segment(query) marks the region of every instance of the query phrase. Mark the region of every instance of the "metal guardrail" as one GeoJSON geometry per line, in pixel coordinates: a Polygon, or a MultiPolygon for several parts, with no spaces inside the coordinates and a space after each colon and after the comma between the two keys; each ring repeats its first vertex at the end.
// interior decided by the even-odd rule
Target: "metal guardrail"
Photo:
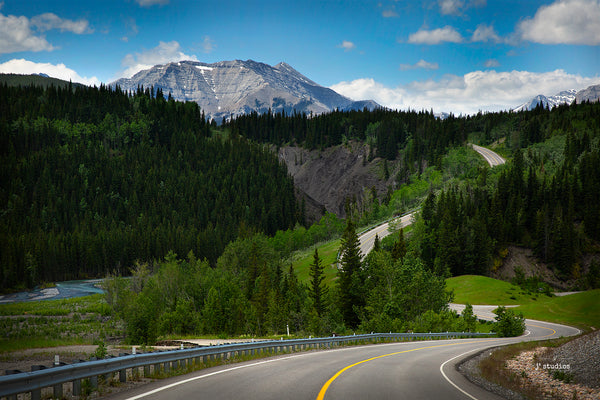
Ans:
{"type": "Polygon", "coordinates": [[[128,370],[138,370],[143,367],[144,376],[150,375],[151,368],[154,375],[162,371],[167,373],[172,369],[183,368],[193,364],[198,365],[219,359],[223,360],[237,356],[275,355],[280,352],[289,352],[332,347],[347,344],[364,344],[389,340],[442,339],[452,339],[466,337],[488,337],[494,333],[445,332],[445,333],[381,333],[346,336],[274,341],[266,341],[193,348],[152,353],[135,354],[101,360],[89,361],[34,371],[0,376],[0,398],[16,399],[16,395],[23,393],[31,393],[31,400],[40,400],[42,389],[53,387],[53,397],[60,399],[63,395],[63,384],[72,382],[73,395],[81,395],[82,380],[87,379],[91,388],[97,388],[99,376],[113,377],[118,372],[120,382],[126,382],[128,370]]]}

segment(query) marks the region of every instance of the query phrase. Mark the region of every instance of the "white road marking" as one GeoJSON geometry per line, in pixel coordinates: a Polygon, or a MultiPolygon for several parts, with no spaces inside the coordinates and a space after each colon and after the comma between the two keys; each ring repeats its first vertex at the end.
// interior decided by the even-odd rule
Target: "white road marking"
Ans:
{"type": "Polygon", "coordinates": [[[443,377],[454,387],[468,397],[473,400],[478,400],[478,399],[461,388],[448,378],[448,377],[443,370],[444,366],[448,363],[460,357],[473,352],[482,350],[487,348],[490,346],[485,346],[487,347],[483,347],[476,349],[470,350],[459,355],[455,356],[441,364],[440,369],[440,371],[443,377]]]}

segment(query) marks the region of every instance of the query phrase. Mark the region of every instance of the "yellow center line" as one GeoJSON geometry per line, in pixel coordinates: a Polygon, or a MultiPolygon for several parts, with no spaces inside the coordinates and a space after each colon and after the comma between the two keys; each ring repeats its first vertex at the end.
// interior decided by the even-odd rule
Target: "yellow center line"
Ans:
{"type": "Polygon", "coordinates": [[[415,351],[434,348],[440,347],[460,345],[461,344],[467,344],[478,343],[482,341],[493,340],[497,340],[497,338],[492,339],[486,339],[475,341],[457,343],[453,343],[438,345],[424,347],[408,350],[401,351],[378,356],[363,360],[348,366],[344,368],[339,371],[334,375],[324,384],[319,393],[316,400],[323,400],[326,393],[330,385],[343,373],[353,367],[367,362],[381,358],[415,351]]]}
{"type": "Polygon", "coordinates": [[[550,330],[553,332],[547,335],[541,336],[542,338],[545,337],[551,336],[557,333],[556,332],[554,329],[537,325],[531,324],[528,325],[531,326],[543,329],[550,330]]]}

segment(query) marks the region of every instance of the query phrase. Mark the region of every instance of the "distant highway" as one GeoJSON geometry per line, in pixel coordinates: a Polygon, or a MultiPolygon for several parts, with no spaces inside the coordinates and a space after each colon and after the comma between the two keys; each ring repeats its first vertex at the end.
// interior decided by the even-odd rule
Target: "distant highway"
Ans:
{"type": "MultiPolygon", "coordinates": [[[[421,341],[349,347],[325,351],[311,351],[209,368],[182,376],[165,379],[110,396],[110,400],[163,400],[197,398],[224,399],[338,399],[342,400],[403,398],[410,399],[479,400],[498,400],[500,397],[470,382],[456,370],[456,366],[463,360],[471,355],[492,347],[524,341],[549,339],[580,334],[578,329],[566,326],[538,321],[526,320],[527,329],[524,335],[517,338],[490,338],[421,341]]],[[[361,252],[366,255],[372,249],[375,235],[381,238],[389,235],[389,224],[385,223],[359,236],[361,252]]],[[[474,306],[474,313],[482,318],[491,319],[493,306],[474,306]]],[[[483,151],[483,155],[492,166],[504,163],[504,159],[490,152],[483,151]]],[[[414,213],[400,217],[399,228],[411,224],[414,213]]],[[[451,305],[455,309],[461,310],[462,305],[451,305]]]]}
{"type": "Polygon", "coordinates": [[[473,144],[472,143],[472,148],[477,152],[482,155],[491,167],[497,166],[505,163],[506,160],[493,151],[483,147],[473,144]]]}
{"type": "Polygon", "coordinates": [[[359,236],[360,248],[362,255],[365,256],[372,250],[374,243],[376,235],[381,239],[393,233],[389,231],[389,227],[390,223],[399,223],[398,228],[403,228],[411,224],[414,216],[416,212],[412,212],[396,219],[391,222],[387,222],[375,227],[369,231],[365,232],[359,236]]]}
{"type": "MultiPolygon", "coordinates": [[[[380,239],[392,233],[388,229],[390,223],[385,223],[366,232],[359,236],[360,246],[361,253],[365,256],[372,250],[374,242],[375,236],[378,235],[380,239]]],[[[506,160],[491,150],[471,143],[472,148],[484,157],[491,167],[497,166],[505,163],[506,160]]],[[[415,212],[414,212],[401,217],[399,228],[403,228],[411,224],[415,212]]]]}
{"type": "Polygon", "coordinates": [[[326,351],[311,351],[209,368],[189,374],[158,381],[107,397],[112,400],[164,400],[197,398],[218,399],[315,399],[319,400],[338,399],[342,400],[363,399],[393,399],[497,400],[501,398],[466,380],[455,368],[458,363],[470,355],[490,347],[523,341],[557,338],[578,334],[577,329],[555,324],[528,320],[526,335],[516,338],[495,338],[440,340],[396,343],[339,348],[326,351]]]}

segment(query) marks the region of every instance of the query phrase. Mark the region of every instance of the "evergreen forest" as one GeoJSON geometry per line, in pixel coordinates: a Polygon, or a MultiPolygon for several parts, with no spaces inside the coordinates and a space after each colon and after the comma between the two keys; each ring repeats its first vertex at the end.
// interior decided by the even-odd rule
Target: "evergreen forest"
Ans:
{"type": "Polygon", "coordinates": [[[52,281],[106,276],[106,299],[116,315],[125,321],[127,338],[133,343],[150,343],[169,334],[268,335],[290,331],[316,335],[360,331],[475,330],[473,314],[459,315],[447,309],[453,295],[446,290],[444,278],[466,274],[488,275],[498,267],[509,245],[529,247],[564,280],[575,280],[581,289],[597,287],[600,215],[600,103],[584,103],[519,112],[504,112],[436,118],[432,111],[340,111],[319,115],[273,113],[238,116],[219,126],[207,121],[196,103],[180,103],[149,87],[132,93],[106,87],[0,85],[0,288],[5,291],[52,281]],[[373,251],[363,256],[357,244],[357,224],[402,212],[393,208],[394,192],[385,199],[370,198],[380,212],[350,213],[344,221],[329,213],[308,227],[291,178],[272,149],[289,144],[316,150],[344,144],[351,140],[369,145],[369,159],[379,158],[400,191],[444,168],[450,151],[463,148],[469,142],[496,146],[510,161],[492,169],[482,165],[466,176],[429,190],[423,197],[421,212],[408,235],[401,230],[376,243],[373,251]],[[325,283],[323,259],[312,245],[333,238],[342,238],[335,283],[325,283]],[[292,252],[309,247],[312,259],[308,281],[300,281],[290,261],[292,252]]]}
{"type": "Polygon", "coordinates": [[[196,103],[180,103],[147,89],[130,94],[108,88],[64,87],[10,87],[5,85],[0,88],[0,209],[0,286],[4,289],[43,282],[102,276],[114,270],[127,275],[134,261],[161,259],[171,250],[183,255],[191,251],[214,264],[226,245],[245,229],[272,234],[278,230],[292,227],[303,218],[295,200],[293,182],[274,154],[264,147],[239,137],[212,136],[210,124],[206,122],[196,103]]]}

